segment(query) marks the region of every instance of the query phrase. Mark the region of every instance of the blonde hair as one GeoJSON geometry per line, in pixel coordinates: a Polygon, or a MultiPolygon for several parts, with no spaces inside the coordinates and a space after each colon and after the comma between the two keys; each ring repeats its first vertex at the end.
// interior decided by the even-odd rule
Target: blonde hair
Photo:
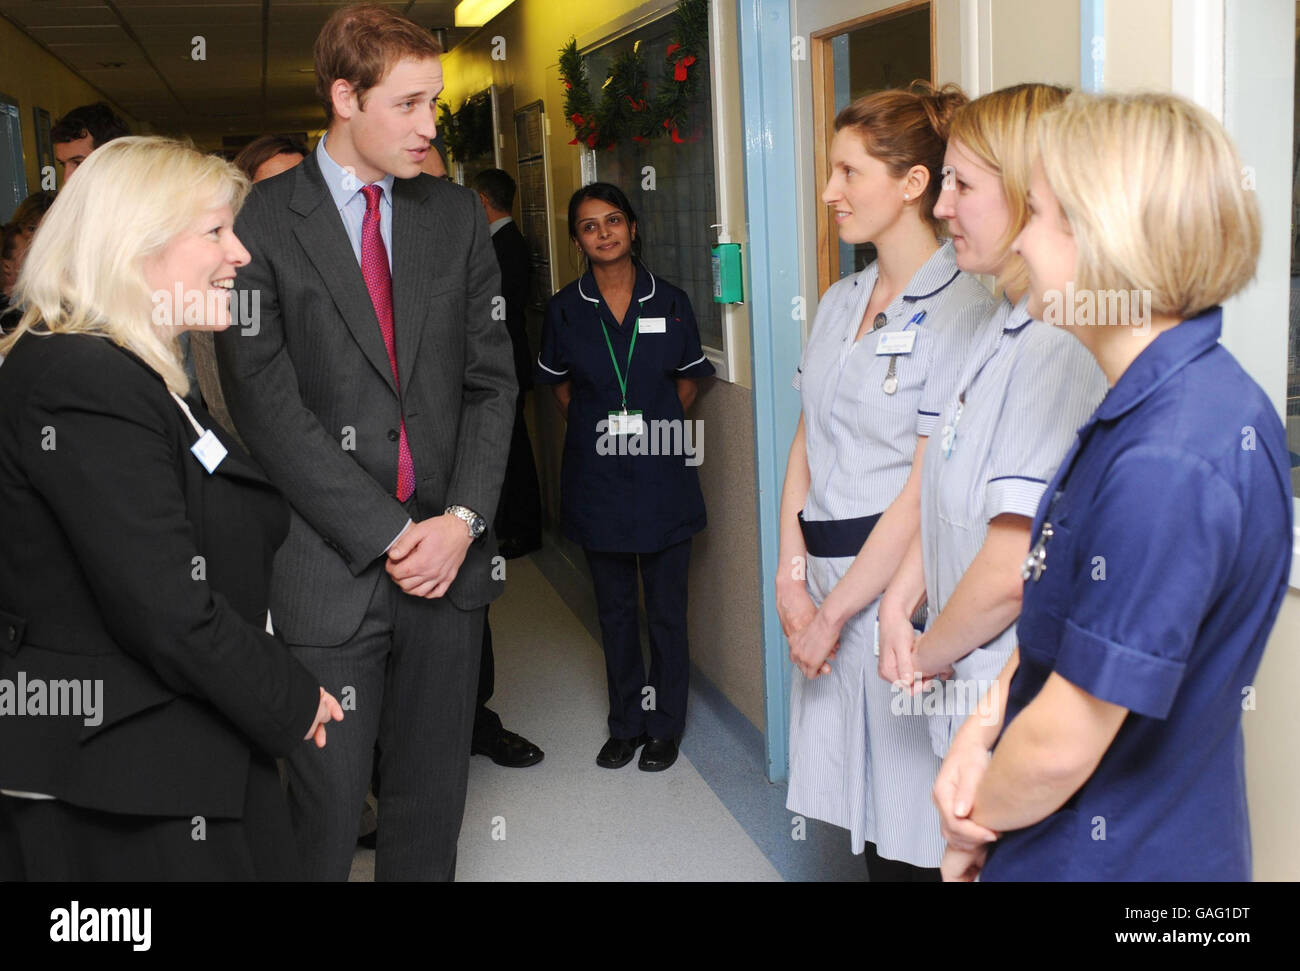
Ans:
{"type": "Polygon", "coordinates": [[[949,143],[960,142],[964,149],[1000,178],[1010,215],[1007,232],[999,244],[1007,259],[996,281],[995,292],[1022,292],[1028,285],[1028,271],[1020,255],[1010,252],[1010,247],[1029,219],[1028,184],[1036,147],[1035,136],[1036,126],[1044,115],[1064,102],[1069,93],[1069,88],[1037,83],[1030,83],[1006,87],[978,98],[955,111],[948,136],[949,143]]]}
{"type": "Polygon", "coordinates": [[[249,181],[231,164],[171,138],[133,136],[116,139],[95,150],[61,191],[33,239],[14,291],[13,302],[25,309],[15,332],[0,342],[0,355],[6,354],[24,333],[80,333],[104,337],[136,354],[163,378],[169,388],[183,395],[190,388],[173,334],[153,322],[151,292],[145,277],[145,263],[193,225],[205,211],[227,205],[237,212],[247,195],[249,181]]]}
{"type": "Polygon", "coordinates": [[[1071,227],[1077,246],[1075,287],[1149,292],[1152,313],[1186,319],[1224,301],[1247,285],[1254,275],[1261,245],[1260,215],[1254,194],[1244,187],[1242,163],[1228,134],[1209,112],[1177,96],[1157,92],[1122,95],[1074,96],[1043,119],[1037,138],[1046,176],[1071,227]]]}

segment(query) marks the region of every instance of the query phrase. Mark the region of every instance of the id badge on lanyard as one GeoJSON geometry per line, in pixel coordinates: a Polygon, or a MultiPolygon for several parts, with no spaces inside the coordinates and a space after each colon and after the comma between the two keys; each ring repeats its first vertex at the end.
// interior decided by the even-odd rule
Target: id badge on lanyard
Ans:
{"type": "Polygon", "coordinates": [[[608,418],[608,429],[610,435],[640,435],[644,433],[644,426],[641,410],[625,411],[610,411],[608,418]]]}
{"type": "MultiPolygon", "coordinates": [[[[606,324],[598,315],[621,393],[621,408],[608,412],[608,429],[610,435],[641,435],[645,431],[641,410],[630,411],[627,407],[627,388],[630,375],[631,364],[642,319],[639,314],[632,328],[632,334],[625,370],[620,367],[606,324]]],[[[648,327],[646,332],[657,332],[648,327]]]]}
{"type": "Polygon", "coordinates": [[[185,414],[199,438],[191,447],[192,453],[209,474],[213,474],[229,452],[210,428],[206,430],[197,422],[185,401],[174,392],[170,393],[185,414]]]}

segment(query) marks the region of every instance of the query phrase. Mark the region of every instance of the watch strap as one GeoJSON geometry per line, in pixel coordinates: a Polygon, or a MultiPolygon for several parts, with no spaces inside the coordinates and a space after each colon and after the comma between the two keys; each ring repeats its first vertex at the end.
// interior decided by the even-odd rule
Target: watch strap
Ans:
{"type": "Polygon", "coordinates": [[[465,522],[472,539],[478,539],[486,529],[486,521],[471,509],[462,505],[452,505],[445,508],[445,513],[453,515],[465,522]]]}

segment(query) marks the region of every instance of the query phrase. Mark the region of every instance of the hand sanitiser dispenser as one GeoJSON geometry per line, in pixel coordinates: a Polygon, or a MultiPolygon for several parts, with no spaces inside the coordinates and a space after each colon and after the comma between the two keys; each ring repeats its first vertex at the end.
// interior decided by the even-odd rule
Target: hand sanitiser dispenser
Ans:
{"type": "Polygon", "coordinates": [[[719,303],[743,303],[743,282],[741,252],[741,244],[732,242],[723,225],[716,224],[711,227],[719,230],[718,242],[712,249],[712,257],[713,301],[719,303]]]}

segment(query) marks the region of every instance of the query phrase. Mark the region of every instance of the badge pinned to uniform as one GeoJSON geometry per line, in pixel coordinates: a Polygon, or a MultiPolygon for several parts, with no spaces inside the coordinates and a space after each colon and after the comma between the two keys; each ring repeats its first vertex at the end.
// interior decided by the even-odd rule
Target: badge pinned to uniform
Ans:
{"type": "Polygon", "coordinates": [[[945,425],[942,435],[942,444],[945,459],[950,458],[955,447],[957,436],[957,428],[964,410],[965,392],[963,391],[959,396],[957,406],[951,424],[945,425]]]}
{"type": "Polygon", "coordinates": [[[917,331],[899,331],[881,333],[876,344],[875,354],[879,356],[905,354],[910,354],[913,350],[917,334],[917,331]]]}
{"type": "Polygon", "coordinates": [[[644,435],[644,424],[641,411],[635,411],[610,411],[608,418],[608,432],[612,435],[644,435]]]}
{"type": "Polygon", "coordinates": [[[1050,522],[1044,521],[1041,527],[1039,538],[1025,560],[1021,570],[1022,580],[1038,582],[1046,569],[1046,545],[1054,537],[1054,529],[1050,522]]]}
{"type": "Polygon", "coordinates": [[[666,333],[666,318],[662,317],[648,317],[646,318],[640,318],[638,329],[639,333],[666,333]]]}
{"type": "Polygon", "coordinates": [[[895,395],[899,386],[897,375],[897,363],[899,355],[906,355],[911,353],[915,344],[916,332],[905,330],[897,332],[883,333],[878,338],[875,352],[877,356],[890,356],[887,374],[882,384],[882,390],[887,395],[895,395]]]}

